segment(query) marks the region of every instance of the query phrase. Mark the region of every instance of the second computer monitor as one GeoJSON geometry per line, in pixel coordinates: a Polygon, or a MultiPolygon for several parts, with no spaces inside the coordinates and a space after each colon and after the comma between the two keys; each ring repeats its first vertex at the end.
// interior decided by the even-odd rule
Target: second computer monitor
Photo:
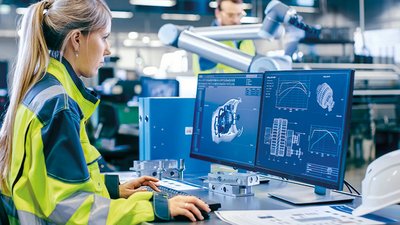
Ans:
{"type": "Polygon", "coordinates": [[[320,70],[312,71],[286,71],[266,72],[264,76],[263,89],[263,95],[260,113],[260,120],[257,157],[255,162],[256,170],[323,187],[341,190],[343,185],[345,159],[347,150],[347,142],[349,126],[354,74],[353,70],[320,70]]]}
{"type": "Polygon", "coordinates": [[[179,96],[179,83],[177,80],[173,79],[157,79],[149,77],[141,77],[140,80],[142,87],[141,93],[140,96],[143,97],[172,97],[179,96]]]}
{"type": "Polygon", "coordinates": [[[206,74],[198,76],[197,95],[195,105],[195,110],[191,151],[191,157],[236,167],[253,169],[256,151],[260,103],[262,91],[262,86],[263,74],[250,74],[242,73],[240,74],[206,74]]]}

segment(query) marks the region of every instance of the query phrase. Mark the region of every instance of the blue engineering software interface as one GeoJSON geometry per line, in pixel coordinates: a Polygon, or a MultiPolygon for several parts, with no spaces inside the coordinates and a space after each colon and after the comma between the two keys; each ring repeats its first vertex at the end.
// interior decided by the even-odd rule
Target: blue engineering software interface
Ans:
{"type": "Polygon", "coordinates": [[[237,74],[209,74],[199,75],[196,100],[191,151],[191,157],[251,170],[264,172],[315,185],[342,190],[346,153],[354,75],[353,70],[320,70],[296,71],[269,71],[264,74],[245,73],[237,74]]]}
{"type": "Polygon", "coordinates": [[[267,72],[264,77],[261,105],[258,147],[255,164],[256,169],[291,179],[326,187],[341,190],[343,185],[344,167],[346,154],[353,85],[353,70],[335,70],[317,71],[295,71],[267,72]]]}
{"type": "Polygon", "coordinates": [[[260,103],[262,91],[263,74],[211,74],[199,75],[198,79],[197,94],[195,106],[194,124],[192,140],[191,157],[233,166],[246,167],[253,167],[255,158],[256,150],[260,103]]]}

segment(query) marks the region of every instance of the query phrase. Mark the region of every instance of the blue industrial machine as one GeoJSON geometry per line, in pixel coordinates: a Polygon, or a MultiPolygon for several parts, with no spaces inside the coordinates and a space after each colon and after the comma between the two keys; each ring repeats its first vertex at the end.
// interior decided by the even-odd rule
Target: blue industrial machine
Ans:
{"type": "Polygon", "coordinates": [[[210,163],[200,160],[190,158],[190,153],[195,99],[193,98],[181,98],[173,97],[167,98],[155,97],[139,98],[139,160],[171,159],[184,159],[186,170],[183,172],[193,174],[204,174],[210,171],[210,163]]]}

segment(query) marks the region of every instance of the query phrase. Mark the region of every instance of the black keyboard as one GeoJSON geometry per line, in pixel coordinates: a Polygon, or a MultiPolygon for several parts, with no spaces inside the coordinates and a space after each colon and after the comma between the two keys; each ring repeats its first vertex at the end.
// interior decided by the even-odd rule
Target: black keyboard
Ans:
{"type": "MultiPolygon", "coordinates": [[[[171,198],[178,195],[189,196],[194,196],[193,194],[185,193],[187,192],[176,190],[162,185],[157,187],[162,191],[160,192],[165,194],[169,197],[167,198],[171,198]]],[[[211,211],[215,211],[221,208],[221,204],[217,202],[207,199],[198,198],[201,199],[208,204],[211,210],[211,211]]],[[[146,187],[149,191],[153,191],[150,187],[146,187]]],[[[196,195],[195,197],[197,197],[196,195]]]]}

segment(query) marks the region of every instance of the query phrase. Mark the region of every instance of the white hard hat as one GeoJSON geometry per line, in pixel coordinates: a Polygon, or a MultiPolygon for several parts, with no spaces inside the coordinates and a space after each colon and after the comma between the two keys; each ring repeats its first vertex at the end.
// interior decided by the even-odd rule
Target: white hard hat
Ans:
{"type": "Polygon", "coordinates": [[[353,211],[353,215],[359,216],[367,214],[383,208],[390,205],[395,204],[400,202],[400,150],[395,150],[397,151],[390,152],[375,160],[368,166],[364,180],[362,182],[362,204],[353,211]]]}

